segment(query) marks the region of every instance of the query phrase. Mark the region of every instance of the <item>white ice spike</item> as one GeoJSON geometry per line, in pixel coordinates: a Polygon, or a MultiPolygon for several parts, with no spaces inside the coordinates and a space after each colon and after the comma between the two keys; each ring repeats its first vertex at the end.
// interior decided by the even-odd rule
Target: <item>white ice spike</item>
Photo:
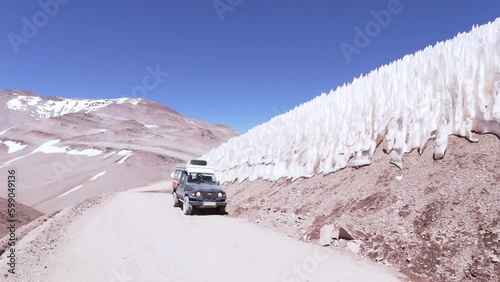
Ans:
{"type": "Polygon", "coordinates": [[[368,74],[355,79],[351,83],[321,95],[223,144],[202,157],[219,169],[218,176],[221,181],[265,179],[276,180],[283,177],[294,179],[320,173],[330,173],[346,167],[349,161],[354,166],[368,165],[378,144],[389,154],[392,163],[402,167],[404,154],[416,149],[422,152],[430,138],[436,138],[435,158],[444,157],[450,135],[462,136],[476,142],[473,132],[494,133],[500,136],[500,17],[493,22],[474,28],[469,33],[460,33],[455,38],[424,49],[375,70],[368,74]]]}

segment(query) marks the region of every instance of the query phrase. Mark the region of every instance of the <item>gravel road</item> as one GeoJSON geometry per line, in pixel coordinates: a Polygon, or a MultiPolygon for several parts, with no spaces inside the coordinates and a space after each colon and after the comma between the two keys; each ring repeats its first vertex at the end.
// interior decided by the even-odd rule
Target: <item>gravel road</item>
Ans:
{"type": "MultiPolygon", "coordinates": [[[[353,281],[402,281],[403,276],[396,271],[382,267],[334,249],[301,242],[279,233],[242,220],[208,213],[192,216],[183,216],[181,209],[173,208],[170,195],[161,189],[167,185],[163,182],[158,184],[87,201],[71,208],[66,209],[50,218],[19,241],[16,247],[16,274],[5,276],[8,281],[102,281],[110,282],[155,281],[163,282],[188,281],[353,281]]],[[[7,274],[7,251],[0,259],[0,269],[7,274]]]]}

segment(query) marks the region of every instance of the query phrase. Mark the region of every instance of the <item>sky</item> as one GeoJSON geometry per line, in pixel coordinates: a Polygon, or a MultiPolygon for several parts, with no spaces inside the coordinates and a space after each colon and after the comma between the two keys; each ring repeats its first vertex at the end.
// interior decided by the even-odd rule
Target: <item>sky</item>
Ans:
{"type": "Polygon", "coordinates": [[[50,0],[28,1],[3,0],[0,11],[0,88],[27,90],[41,96],[100,99],[128,97],[142,98],[162,104],[192,118],[229,126],[242,133],[321,94],[344,84],[385,64],[471,29],[473,25],[481,25],[500,17],[500,0],[445,0],[441,1],[421,0],[363,0],[343,1],[321,0],[136,0],[50,0]]]}

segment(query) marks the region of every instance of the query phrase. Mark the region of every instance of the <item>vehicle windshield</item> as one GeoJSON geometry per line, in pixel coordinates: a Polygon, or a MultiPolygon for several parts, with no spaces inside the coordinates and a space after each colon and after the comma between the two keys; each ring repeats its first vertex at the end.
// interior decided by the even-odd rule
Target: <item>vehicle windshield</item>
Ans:
{"type": "Polygon", "coordinates": [[[187,182],[190,183],[199,183],[216,184],[216,182],[217,182],[214,174],[208,173],[189,173],[187,182]]]}

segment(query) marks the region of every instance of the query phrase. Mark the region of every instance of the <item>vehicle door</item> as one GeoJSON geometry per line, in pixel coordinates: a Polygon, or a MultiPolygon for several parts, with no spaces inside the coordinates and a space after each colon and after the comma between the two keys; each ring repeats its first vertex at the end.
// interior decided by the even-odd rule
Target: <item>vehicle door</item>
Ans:
{"type": "Polygon", "coordinates": [[[175,192],[178,189],[179,179],[180,172],[181,171],[177,170],[173,173],[172,180],[172,188],[175,192]]]}
{"type": "Polygon", "coordinates": [[[178,194],[183,200],[186,189],[187,174],[184,170],[181,174],[178,187],[179,187],[177,191],[178,194]]]}

